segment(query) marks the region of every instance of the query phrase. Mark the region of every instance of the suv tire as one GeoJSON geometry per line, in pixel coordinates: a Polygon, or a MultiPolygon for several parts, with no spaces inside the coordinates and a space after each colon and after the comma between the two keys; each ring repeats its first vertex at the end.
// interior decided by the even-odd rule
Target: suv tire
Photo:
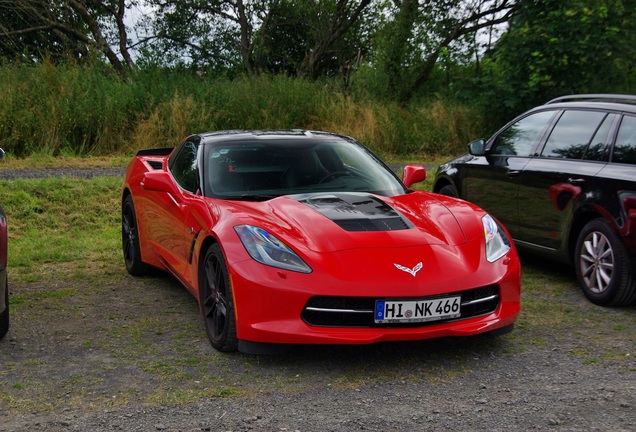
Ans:
{"type": "Polygon", "coordinates": [[[578,237],[575,250],[574,261],[576,272],[580,287],[587,298],[595,304],[605,306],[616,306],[632,304],[636,298],[636,282],[631,265],[630,258],[625,247],[620,238],[606,221],[602,219],[594,219],[586,224],[578,237]]]}
{"type": "Polygon", "coordinates": [[[439,194],[457,198],[458,196],[453,187],[449,185],[445,185],[439,190],[439,194]]]}

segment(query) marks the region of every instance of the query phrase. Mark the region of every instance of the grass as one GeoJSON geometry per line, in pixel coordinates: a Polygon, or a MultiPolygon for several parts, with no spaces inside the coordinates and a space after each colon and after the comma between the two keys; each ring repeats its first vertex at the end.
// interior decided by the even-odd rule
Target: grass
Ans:
{"type": "MultiPolygon", "coordinates": [[[[57,364],[44,350],[37,357],[25,362],[7,362],[4,372],[0,371],[0,402],[16,412],[75,406],[102,408],[138,401],[151,404],[194,403],[204,398],[247,397],[265,392],[299,393],[314,386],[348,390],[368,385],[370,375],[378,383],[396,380],[438,383],[457,379],[474,369],[478,357],[514,355],[529,350],[559,349],[587,364],[630,372],[636,371],[636,315],[633,308],[614,309],[597,307],[585,300],[577,287],[572,270],[523,255],[522,311],[515,332],[499,339],[476,338],[427,341],[423,343],[348,347],[306,347],[281,358],[223,355],[212,350],[205,336],[195,300],[170,277],[131,278],[124,272],[121,254],[119,193],[121,178],[100,177],[89,180],[66,178],[0,181],[0,198],[9,222],[9,278],[14,289],[10,300],[14,319],[31,319],[51,324],[46,337],[65,349],[72,360],[68,372],[56,370],[57,364]],[[69,374],[60,386],[59,372],[69,374]]],[[[67,163],[90,164],[87,160],[71,161],[67,163]]],[[[430,188],[431,175],[421,188],[430,188]]],[[[118,163],[98,158],[105,165],[118,163]]]]}
{"type": "Polygon", "coordinates": [[[46,278],[87,278],[97,274],[116,271],[120,265],[119,256],[114,252],[119,250],[121,245],[119,192],[122,180],[114,177],[101,177],[88,180],[66,177],[29,180],[0,180],[0,201],[7,215],[9,227],[8,233],[10,250],[8,262],[12,281],[37,281],[46,278]]]}

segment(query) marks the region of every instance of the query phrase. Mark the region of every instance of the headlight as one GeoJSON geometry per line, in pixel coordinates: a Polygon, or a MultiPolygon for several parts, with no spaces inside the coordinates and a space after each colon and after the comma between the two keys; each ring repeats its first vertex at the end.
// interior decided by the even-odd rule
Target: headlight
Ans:
{"type": "Polygon", "coordinates": [[[501,226],[489,215],[482,216],[482,222],[484,230],[486,250],[486,257],[489,262],[493,262],[496,261],[505,255],[511,249],[511,243],[501,226]]]}
{"type": "Polygon", "coordinates": [[[266,265],[297,272],[306,273],[311,273],[312,269],[290,248],[274,236],[264,229],[248,225],[239,225],[234,228],[246,250],[252,258],[258,262],[266,265]]]}

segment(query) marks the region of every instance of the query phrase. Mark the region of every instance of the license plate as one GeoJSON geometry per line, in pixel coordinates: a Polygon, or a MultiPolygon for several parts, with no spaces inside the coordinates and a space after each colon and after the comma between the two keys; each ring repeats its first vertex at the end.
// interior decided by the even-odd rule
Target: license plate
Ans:
{"type": "Polygon", "coordinates": [[[375,304],[375,323],[412,323],[433,321],[460,317],[461,296],[422,300],[378,300],[375,304]]]}

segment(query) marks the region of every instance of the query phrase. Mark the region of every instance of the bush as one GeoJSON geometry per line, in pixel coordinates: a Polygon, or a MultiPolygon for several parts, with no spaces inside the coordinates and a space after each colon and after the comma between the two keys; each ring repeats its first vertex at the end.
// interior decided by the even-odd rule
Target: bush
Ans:
{"type": "Polygon", "coordinates": [[[130,84],[124,83],[100,64],[90,66],[60,65],[45,62],[35,65],[4,65],[0,70],[0,144],[7,151],[19,157],[40,153],[50,155],[104,155],[127,154],[142,148],[172,146],[191,133],[213,130],[236,129],[316,129],[342,133],[356,137],[375,151],[403,156],[415,154],[446,155],[459,153],[467,141],[480,135],[481,117],[475,110],[448,100],[433,100],[416,106],[404,107],[394,102],[383,102],[360,95],[356,97],[341,92],[339,83],[311,81],[283,76],[240,77],[235,79],[201,76],[185,70],[146,69],[137,73],[130,84]]]}

